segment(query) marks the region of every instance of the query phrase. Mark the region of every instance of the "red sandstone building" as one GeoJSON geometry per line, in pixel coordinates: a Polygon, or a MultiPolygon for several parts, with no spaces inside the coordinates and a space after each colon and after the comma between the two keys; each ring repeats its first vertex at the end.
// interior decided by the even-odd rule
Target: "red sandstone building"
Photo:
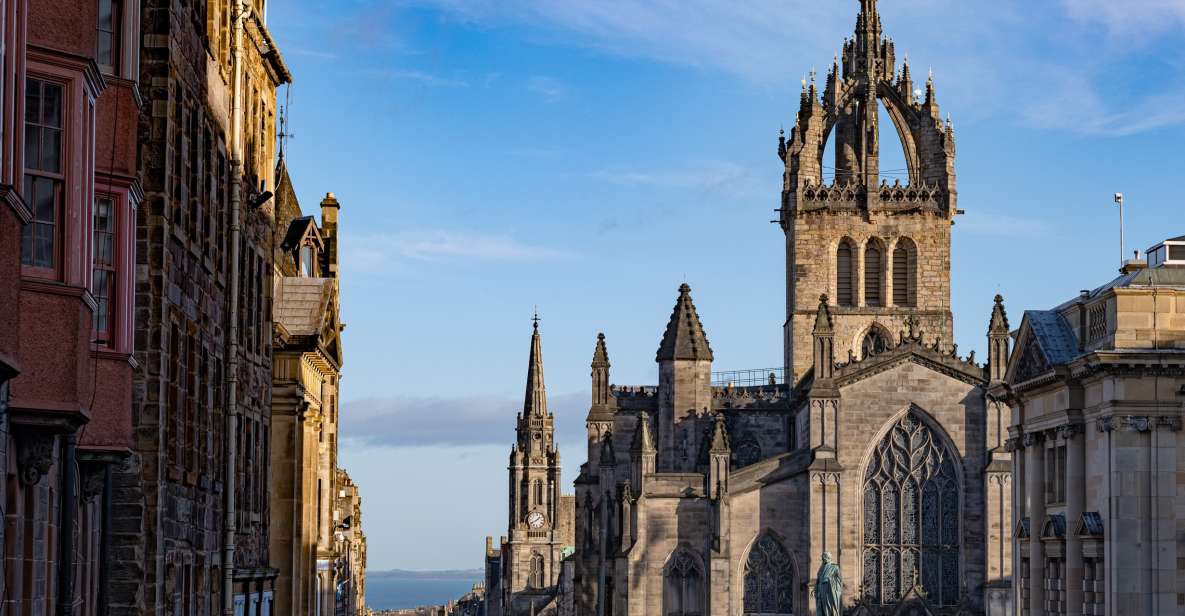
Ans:
{"type": "Polygon", "coordinates": [[[133,288],[136,210],[140,199],[136,145],[140,100],[137,90],[138,44],[140,20],[136,1],[62,2],[58,0],[0,0],[0,102],[0,392],[0,465],[4,508],[1,612],[8,614],[62,613],[95,614],[104,606],[108,572],[100,555],[109,534],[110,465],[122,463],[130,452],[133,326],[133,288]]]}

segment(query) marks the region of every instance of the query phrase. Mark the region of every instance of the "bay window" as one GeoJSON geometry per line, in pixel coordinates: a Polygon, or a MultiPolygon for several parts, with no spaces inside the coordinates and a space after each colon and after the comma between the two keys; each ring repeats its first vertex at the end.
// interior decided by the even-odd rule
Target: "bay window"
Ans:
{"type": "Polygon", "coordinates": [[[60,240],[64,181],[63,160],[63,87],[59,84],[31,77],[26,80],[25,113],[25,158],[24,195],[34,217],[22,230],[22,264],[53,275],[60,262],[60,240]]]}
{"type": "Polygon", "coordinates": [[[116,303],[118,296],[116,250],[117,225],[116,216],[116,200],[109,196],[100,196],[95,199],[94,220],[92,294],[96,302],[96,309],[94,313],[94,329],[96,341],[110,345],[116,320],[116,303]]]}

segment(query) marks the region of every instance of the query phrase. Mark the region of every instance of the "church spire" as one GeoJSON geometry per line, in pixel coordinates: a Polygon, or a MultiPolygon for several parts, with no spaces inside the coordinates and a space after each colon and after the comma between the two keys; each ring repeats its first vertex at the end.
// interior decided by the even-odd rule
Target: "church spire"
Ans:
{"type": "Polygon", "coordinates": [[[523,414],[524,418],[535,416],[544,416],[548,415],[541,348],[541,340],[539,330],[539,318],[537,312],[533,318],[533,328],[523,414]]]}
{"type": "Polygon", "coordinates": [[[995,383],[1003,380],[1007,371],[1007,366],[1011,336],[1009,323],[1002,296],[997,294],[994,299],[994,304],[989,324],[988,335],[988,365],[989,379],[995,383]]]}
{"type": "Polygon", "coordinates": [[[713,360],[712,352],[690,294],[691,288],[685,283],[679,287],[679,296],[656,355],[656,361],[691,360],[713,360]]]}

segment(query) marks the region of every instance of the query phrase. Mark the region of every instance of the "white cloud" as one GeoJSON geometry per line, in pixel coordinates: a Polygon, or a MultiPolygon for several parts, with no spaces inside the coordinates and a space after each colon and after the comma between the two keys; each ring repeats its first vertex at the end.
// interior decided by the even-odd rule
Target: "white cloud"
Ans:
{"type": "MultiPolygon", "coordinates": [[[[947,0],[898,0],[881,8],[887,35],[896,38],[899,57],[911,51],[917,76],[928,66],[935,66],[940,101],[960,119],[1018,119],[1040,128],[1084,134],[1122,136],[1185,122],[1185,114],[1164,103],[1180,95],[1178,89],[1126,92],[1122,101],[1113,77],[1133,70],[1131,65],[1115,66],[1115,62],[1140,60],[1125,56],[1185,26],[1185,0],[1064,0],[1034,5],[1031,0],[1000,0],[996,2],[951,2],[947,0]],[[1100,48],[1106,43],[1106,61],[1100,60],[1100,48]]],[[[792,88],[810,68],[824,69],[854,25],[856,3],[809,0],[753,0],[739,3],[716,0],[618,0],[610,3],[579,0],[406,0],[440,8],[456,18],[481,24],[516,23],[551,29],[562,43],[580,45],[617,54],[730,73],[760,84],[792,88]]],[[[1181,83],[1185,74],[1166,75],[1161,83],[1181,83]]]]}
{"type": "Polygon", "coordinates": [[[538,95],[545,101],[550,103],[559,101],[567,96],[569,90],[567,86],[558,80],[550,77],[542,76],[534,76],[529,79],[526,86],[528,91],[538,95]]]}
{"type": "Polygon", "coordinates": [[[1062,8],[1074,19],[1081,22],[1095,23],[1104,26],[1112,36],[1157,35],[1165,33],[1171,30],[1185,28],[1185,0],[1061,0],[1062,8]]]}
{"type": "Polygon", "coordinates": [[[1043,237],[1050,235],[1050,226],[1043,221],[1028,217],[1022,218],[987,211],[971,209],[967,214],[956,219],[956,229],[961,233],[1012,238],[1019,237],[1043,237]]]}
{"type": "MultiPolygon", "coordinates": [[[[342,437],[366,446],[411,447],[494,445],[513,444],[515,417],[523,408],[523,399],[488,396],[474,396],[453,398],[404,396],[388,398],[356,400],[342,403],[343,432],[342,437]]],[[[549,410],[565,421],[557,421],[557,442],[580,441],[584,423],[575,419],[582,418],[587,407],[587,392],[548,396],[549,410]]]]}
{"type": "Polygon", "coordinates": [[[349,253],[343,256],[343,262],[356,271],[379,271],[388,268],[394,260],[420,260],[466,259],[490,261],[516,260],[542,258],[559,258],[569,256],[566,252],[549,248],[524,244],[508,237],[453,231],[428,230],[387,234],[379,233],[352,237],[350,242],[342,248],[349,253]]]}
{"type": "Polygon", "coordinates": [[[470,84],[464,80],[445,78],[425,72],[417,70],[399,69],[383,69],[376,72],[380,75],[393,79],[411,80],[432,87],[457,88],[467,88],[470,84]]]}
{"type": "Polygon", "coordinates": [[[646,170],[624,167],[612,167],[593,172],[592,177],[611,183],[626,186],[647,186],[651,187],[700,190],[719,194],[740,195],[751,192],[754,182],[754,176],[749,169],[732,163],[722,162],[712,162],[681,169],[653,170],[646,170]]]}

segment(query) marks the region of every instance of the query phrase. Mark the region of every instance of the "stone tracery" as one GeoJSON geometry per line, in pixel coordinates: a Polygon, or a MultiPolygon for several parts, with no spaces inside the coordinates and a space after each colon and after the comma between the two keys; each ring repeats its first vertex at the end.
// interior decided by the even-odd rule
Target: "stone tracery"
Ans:
{"type": "Polygon", "coordinates": [[[744,569],[744,612],[745,616],[756,615],[793,615],[793,593],[795,578],[792,563],[788,553],[778,540],[768,533],[764,533],[752,546],[744,569]]]}
{"type": "Polygon", "coordinates": [[[876,605],[893,604],[919,582],[934,605],[953,605],[959,601],[959,511],[960,483],[955,467],[956,457],[929,426],[912,411],[895,423],[888,433],[876,447],[865,471],[864,494],[864,565],[862,591],[865,602],[876,605]]]}

